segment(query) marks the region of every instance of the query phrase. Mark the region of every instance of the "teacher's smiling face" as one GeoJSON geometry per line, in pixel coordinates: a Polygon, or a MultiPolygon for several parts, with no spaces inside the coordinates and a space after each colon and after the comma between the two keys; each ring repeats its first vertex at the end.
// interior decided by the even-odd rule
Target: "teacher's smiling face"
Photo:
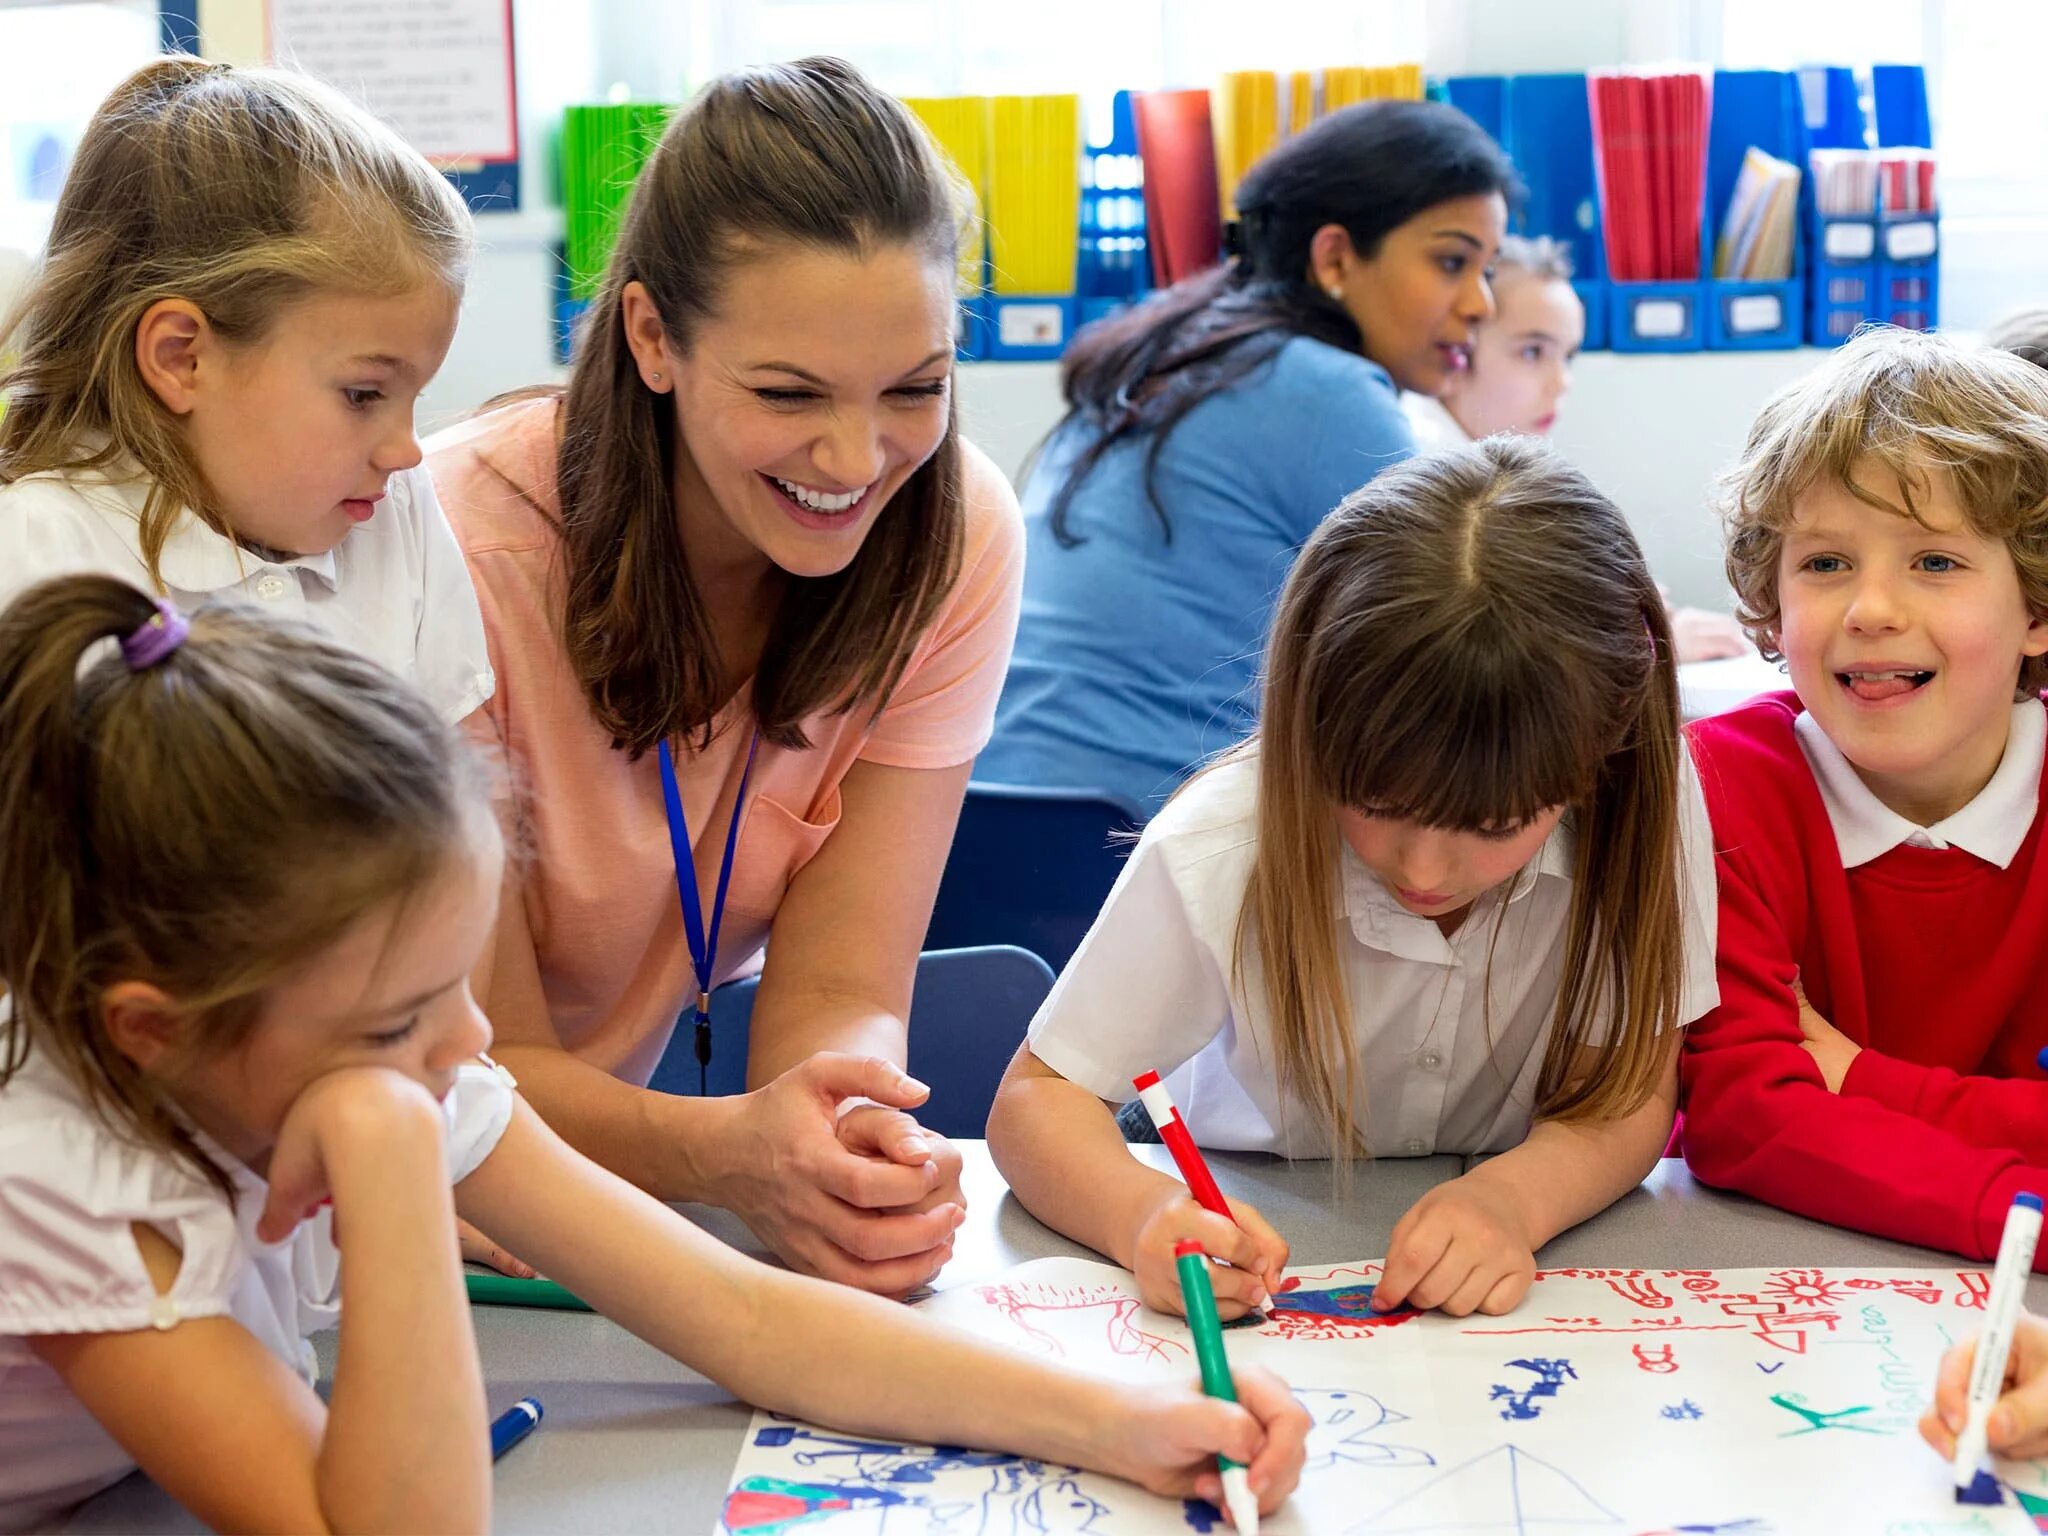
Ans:
{"type": "Polygon", "coordinates": [[[627,284],[621,312],[644,382],[673,397],[681,450],[675,470],[678,509],[692,561],[742,567],[758,557],[791,576],[816,578],[844,570],[895,493],[940,446],[948,430],[954,349],[955,269],[950,256],[910,245],[886,245],[861,254],[778,244],[739,255],[721,285],[717,312],[691,326],[687,351],[673,347],[644,288],[627,284]]]}

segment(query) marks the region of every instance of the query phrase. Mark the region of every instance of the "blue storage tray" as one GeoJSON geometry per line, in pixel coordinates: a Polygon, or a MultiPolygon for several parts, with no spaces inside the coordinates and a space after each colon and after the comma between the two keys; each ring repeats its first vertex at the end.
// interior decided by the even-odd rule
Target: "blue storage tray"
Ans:
{"type": "Polygon", "coordinates": [[[1610,300],[1608,283],[1603,279],[1588,279],[1575,277],[1571,285],[1581,301],[1585,314],[1585,334],[1581,350],[1590,351],[1607,350],[1609,346],[1610,300]]]}
{"type": "Polygon", "coordinates": [[[1701,350],[1706,340],[1707,283],[1701,282],[1612,282],[1608,284],[1610,295],[1609,347],[1618,352],[1687,352],[1701,350]]]}
{"type": "Polygon", "coordinates": [[[1514,225],[1519,233],[1552,238],[1570,247],[1575,269],[1574,285],[1587,311],[1586,350],[1602,350],[1610,346],[1612,306],[1597,210],[1590,115],[1585,75],[1574,73],[1508,76],[1504,91],[1503,130],[1499,137],[1524,180],[1527,193],[1514,225]]]}
{"type": "Polygon", "coordinates": [[[1488,134],[1505,147],[1506,137],[1508,77],[1501,75],[1452,76],[1445,81],[1445,99],[1481,126],[1488,134]]]}
{"type": "Polygon", "coordinates": [[[986,311],[987,296],[982,294],[961,297],[959,308],[959,328],[956,345],[956,359],[963,361],[977,361],[988,357],[988,321],[986,311]]]}
{"type": "Polygon", "coordinates": [[[1802,278],[1777,281],[1742,281],[1710,279],[1707,285],[1706,346],[1718,350],[1792,349],[1801,345],[1806,331],[1802,278]]]}
{"type": "Polygon", "coordinates": [[[1878,229],[1878,258],[1876,278],[1876,318],[1886,323],[1917,330],[1935,330],[1939,315],[1939,213],[1901,212],[1881,214],[1878,229]]]}
{"type": "Polygon", "coordinates": [[[1809,343],[1820,346],[1838,345],[1878,314],[1877,224],[1872,218],[1824,217],[1814,213],[1809,219],[1809,258],[1807,332],[1809,343]]]}
{"type": "Polygon", "coordinates": [[[1807,327],[1803,311],[1805,234],[1802,221],[1795,218],[1792,271],[1788,278],[1764,281],[1712,277],[1713,254],[1720,241],[1722,223],[1748,150],[1753,146],[1801,168],[1802,186],[1807,173],[1807,131],[1799,78],[1790,72],[1762,70],[1721,71],[1714,73],[1703,218],[1706,301],[1705,346],[1714,349],[1790,349],[1801,345],[1807,327]]]}
{"type": "Polygon", "coordinates": [[[983,356],[996,360],[1054,360],[1063,353],[1076,328],[1078,305],[1074,295],[999,295],[990,293],[981,301],[986,325],[983,356]]]}

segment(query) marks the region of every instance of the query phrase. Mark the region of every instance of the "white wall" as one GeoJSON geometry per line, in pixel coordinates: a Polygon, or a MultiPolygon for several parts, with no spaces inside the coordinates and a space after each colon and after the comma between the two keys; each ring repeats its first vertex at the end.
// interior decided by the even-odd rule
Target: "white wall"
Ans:
{"type": "MultiPolygon", "coordinates": [[[[1736,455],[1758,408],[1777,388],[1809,369],[1824,353],[1804,348],[1799,351],[1668,355],[1585,354],[1576,365],[1573,389],[1562,410],[1555,444],[1625,511],[1655,572],[1681,603],[1713,607],[1727,603],[1718,530],[1707,504],[1718,471],[1736,455]]],[[[959,389],[964,431],[1014,477],[1029,453],[1061,414],[1055,363],[980,363],[961,367],[959,389]]]]}

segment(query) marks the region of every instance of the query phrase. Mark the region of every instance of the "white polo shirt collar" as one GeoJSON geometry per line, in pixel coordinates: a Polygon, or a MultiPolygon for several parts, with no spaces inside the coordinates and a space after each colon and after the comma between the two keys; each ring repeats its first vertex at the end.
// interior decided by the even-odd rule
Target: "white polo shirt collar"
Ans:
{"type": "MultiPolygon", "coordinates": [[[[1449,955],[1450,946],[1433,919],[1410,912],[1397,901],[1385,886],[1346,845],[1341,849],[1342,913],[1359,941],[1381,951],[1410,959],[1439,960],[1449,955]]],[[[1575,845],[1570,816],[1566,817],[1543,842],[1535,856],[1506,884],[1504,898],[1497,889],[1479,898],[1479,904],[1489,910],[1500,901],[1516,902],[1528,895],[1542,878],[1557,878],[1568,884],[1574,876],[1575,845]]]]}
{"type": "MultiPolygon", "coordinates": [[[[157,567],[167,588],[191,593],[214,592],[238,586],[260,570],[304,571],[331,590],[337,589],[339,573],[334,551],[291,557],[262,553],[237,543],[208,525],[194,510],[181,508],[163,547],[157,567]]],[[[117,513],[139,522],[148,491],[143,480],[105,477],[92,487],[117,513]]],[[[80,476],[81,489],[91,481],[80,476]]]]}
{"type": "Polygon", "coordinates": [[[2038,699],[2014,703],[2006,750],[1993,776],[1969,803],[1931,827],[1921,827],[1883,804],[1811,716],[1803,710],[1794,721],[1795,736],[1813,772],[1846,868],[1856,868],[1902,846],[1936,849],[1958,848],[2001,869],[2009,866],[2028,834],[2038,809],[2041,776],[2048,749],[2048,712],[2038,699]]]}

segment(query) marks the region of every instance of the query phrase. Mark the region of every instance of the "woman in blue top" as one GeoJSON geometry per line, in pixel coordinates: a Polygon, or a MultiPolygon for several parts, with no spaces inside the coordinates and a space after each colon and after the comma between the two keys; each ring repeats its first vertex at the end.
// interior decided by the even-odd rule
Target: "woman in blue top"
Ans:
{"type": "Polygon", "coordinates": [[[1518,183],[1508,157],[1471,119],[1441,103],[1381,101],[1343,108],[1269,154],[1240,183],[1231,259],[1081,333],[1063,361],[1067,415],[1048,441],[1023,493],[1028,552],[1020,628],[991,743],[974,769],[979,780],[1112,791],[1151,811],[1202,758],[1241,739],[1256,718],[1255,663],[1275,595],[1303,541],[1344,496],[1415,449],[1397,391],[1433,394],[1467,362],[1474,329],[1492,313],[1488,275],[1518,183]]]}

